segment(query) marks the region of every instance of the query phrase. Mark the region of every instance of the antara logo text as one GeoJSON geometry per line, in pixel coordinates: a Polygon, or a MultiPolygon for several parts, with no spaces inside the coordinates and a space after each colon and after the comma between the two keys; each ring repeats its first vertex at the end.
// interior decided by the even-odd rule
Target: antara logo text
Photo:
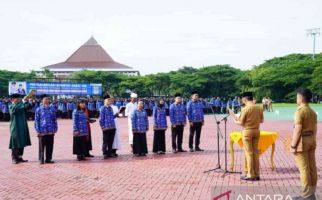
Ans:
{"type": "Polygon", "coordinates": [[[292,200],[292,197],[289,195],[284,196],[284,195],[279,194],[271,195],[262,194],[246,195],[240,195],[242,194],[238,195],[238,196],[236,200],[292,200]]]}

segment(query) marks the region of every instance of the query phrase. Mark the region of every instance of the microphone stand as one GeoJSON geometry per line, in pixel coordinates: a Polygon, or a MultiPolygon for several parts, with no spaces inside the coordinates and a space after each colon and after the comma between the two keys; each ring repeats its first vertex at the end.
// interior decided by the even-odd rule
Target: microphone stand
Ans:
{"type": "Polygon", "coordinates": [[[202,173],[207,173],[212,171],[221,172],[226,172],[224,171],[226,170],[222,169],[220,161],[220,143],[219,138],[220,136],[223,140],[223,136],[220,129],[220,121],[218,121],[215,113],[211,105],[210,107],[212,112],[217,126],[217,164],[215,168],[205,171],[202,173]]]}
{"type": "Polygon", "coordinates": [[[203,172],[206,173],[213,171],[218,172],[223,172],[222,178],[223,177],[224,177],[228,174],[242,174],[241,172],[237,172],[231,171],[228,170],[227,147],[227,118],[231,115],[228,115],[219,121],[218,121],[212,108],[211,106],[211,109],[214,114],[214,116],[217,126],[217,150],[218,161],[217,166],[216,168],[205,171],[203,172]],[[220,159],[220,155],[219,148],[220,150],[219,143],[219,133],[222,139],[223,137],[220,130],[220,122],[223,121],[224,121],[224,127],[225,135],[224,140],[225,146],[224,144],[225,160],[225,168],[223,169],[221,168],[220,159]]]}
{"type": "Polygon", "coordinates": [[[221,176],[223,177],[228,174],[242,174],[242,172],[229,171],[228,168],[228,160],[227,145],[227,119],[230,115],[228,114],[227,116],[220,120],[220,121],[224,121],[224,136],[225,134],[224,140],[225,144],[224,148],[225,154],[225,165],[224,174],[221,176]]]}

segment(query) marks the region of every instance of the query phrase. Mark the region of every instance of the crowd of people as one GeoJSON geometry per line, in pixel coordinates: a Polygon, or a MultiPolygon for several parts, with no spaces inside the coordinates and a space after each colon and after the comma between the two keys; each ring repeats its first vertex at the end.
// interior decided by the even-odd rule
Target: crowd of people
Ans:
{"type": "MultiPolygon", "coordinates": [[[[120,98],[116,100],[107,93],[101,100],[100,108],[92,99],[88,100],[84,99],[55,101],[51,102],[49,95],[42,95],[40,99],[35,101],[30,94],[24,97],[20,94],[12,94],[9,101],[5,100],[4,105],[10,104],[8,108],[10,117],[10,136],[9,147],[12,152],[12,164],[27,162],[23,158],[24,148],[31,145],[27,118],[31,116],[34,120],[34,126],[39,139],[39,164],[54,163],[52,158],[54,143],[54,136],[59,130],[56,116],[72,118],[73,124],[73,152],[79,161],[83,161],[88,157],[93,157],[90,153],[92,149],[91,136],[91,124],[97,121],[92,117],[97,115],[103,138],[102,153],[104,159],[114,158],[118,156],[116,152],[121,148],[117,118],[122,110],[121,107],[125,105],[124,115],[128,117],[129,140],[134,156],[145,156],[148,152],[146,132],[150,130],[149,119],[152,120],[154,134],[152,152],[159,154],[165,154],[166,147],[165,131],[171,126],[172,146],[173,153],[188,152],[182,148],[183,129],[187,124],[190,130],[189,137],[189,152],[204,151],[200,147],[201,130],[205,122],[204,118],[205,110],[210,109],[217,113],[226,113],[225,107],[236,124],[242,126],[242,137],[245,153],[245,167],[246,174],[240,178],[246,181],[260,181],[260,170],[258,145],[260,136],[260,124],[264,122],[263,107],[256,105],[256,100],[251,92],[242,93],[242,102],[244,106],[239,117],[235,115],[241,104],[238,98],[226,101],[215,98],[207,101],[199,98],[198,92],[193,91],[189,101],[182,98],[180,94],[176,94],[173,100],[166,98],[154,98],[155,102],[150,108],[151,99],[138,99],[138,95],[132,92],[129,103],[124,104],[120,98]],[[39,100],[39,105],[36,109],[32,105],[39,100]],[[170,126],[167,121],[167,114],[170,119],[170,126]],[[27,114],[34,108],[33,114],[27,114]],[[66,104],[76,103],[71,106],[66,104]],[[152,114],[152,119],[147,117],[152,114]]],[[[295,114],[295,126],[292,137],[290,151],[294,154],[296,162],[301,174],[302,196],[295,199],[311,199],[314,195],[317,183],[317,172],[315,158],[317,126],[317,115],[308,105],[312,98],[311,90],[302,89],[297,92],[297,100],[298,108],[295,114]]],[[[269,100],[265,99],[265,105],[269,100]]]]}
{"type": "MultiPolygon", "coordinates": [[[[231,98],[226,98],[215,97],[211,98],[200,99],[203,105],[204,114],[210,114],[214,113],[219,114],[228,114],[228,109],[233,109],[237,113],[240,108],[241,103],[241,99],[239,97],[231,98]]],[[[68,119],[72,119],[72,113],[76,106],[78,98],[75,97],[71,98],[51,99],[50,101],[50,105],[55,111],[57,118],[68,119]]],[[[104,99],[100,98],[84,98],[85,103],[89,113],[89,118],[98,118],[100,108],[103,104],[104,99]]],[[[10,119],[9,108],[12,103],[9,98],[0,98],[0,121],[9,121],[10,119]]],[[[30,105],[26,112],[27,118],[29,120],[34,120],[35,116],[35,112],[42,102],[41,98],[37,98],[29,99],[29,103],[30,105]]],[[[146,97],[141,99],[143,102],[144,110],[147,112],[148,116],[152,116],[152,112],[158,98],[159,97],[146,97]]],[[[119,110],[127,105],[131,100],[130,98],[115,98],[113,105],[115,105],[119,110]]],[[[173,98],[164,97],[164,104],[166,111],[167,116],[169,115],[169,111],[170,105],[176,100],[173,98]]],[[[186,106],[189,101],[189,98],[182,98],[182,103],[186,106]]],[[[121,115],[125,116],[124,110],[122,110],[121,115]]]]}
{"type": "Polygon", "coordinates": [[[137,94],[132,93],[128,103],[123,99],[115,99],[108,94],[101,99],[96,100],[96,102],[92,99],[78,99],[70,100],[52,101],[48,95],[43,95],[37,99],[30,98],[30,95],[23,97],[19,94],[14,94],[10,96],[10,103],[5,102],[3,105],[8,105],[11,124],[10,128],[11,132],[10,147],[12,150],[12,162],[15,164],[27,161],[22,158],[24,147],[31,145],[27,120],[30,119],[34,120],[34,127],[38,135],[39,141],[39,161],[41,164],[48,163],[53,163],[52,157],[54,142],[54,137],[58,129],[57,117],[71,118],[73,123],[73,152],[79,161],[84,160],[88,157],[93,157],[90,153],[92,149],[91,134],[91,123],[95,123],[97,116],[103,135],[102,155],[105,159],[118,157],[116,151],[121,148],[121,144],[118,129],[117,119],[120,115],[124,115],[128,117],[129,132],[129,143],[135,156],[145,156],[148,152],[146,137],[146,133],[149,129],[148,115],[152,115],[154,135],[152,152],[162,154],[166,153],[165,132],[168,127],[167,116],[170,117],[172,136],[172,149],[173,153],[186,152],[182,146],[183,134],[184,128],[188,121],[190,126],[189,145],[190,152],[199,151],[204,151],[199,147],[200,143],[201,130],[204,123],[204,114],[207,109],[204,104],[204,100],[199,99],[198,93],[194,91],[190,101],[184,100],[179,93],[172,99],[159,97],[138,99],[137,94]],[[153,100],[153,107],[147,107],[147,105],[151,106],[153,100]]]}

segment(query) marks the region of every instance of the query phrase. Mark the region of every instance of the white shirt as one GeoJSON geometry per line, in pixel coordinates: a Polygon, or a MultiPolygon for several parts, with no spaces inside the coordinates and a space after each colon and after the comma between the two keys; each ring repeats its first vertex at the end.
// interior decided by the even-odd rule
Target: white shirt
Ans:
{"type": "Polygon", "coordinates": [[[134,103],[130,102],[127,104],[126,103],[125,116],[126,116],[130,118],[132,113],[137,109],[137,102],[134,103]]]}

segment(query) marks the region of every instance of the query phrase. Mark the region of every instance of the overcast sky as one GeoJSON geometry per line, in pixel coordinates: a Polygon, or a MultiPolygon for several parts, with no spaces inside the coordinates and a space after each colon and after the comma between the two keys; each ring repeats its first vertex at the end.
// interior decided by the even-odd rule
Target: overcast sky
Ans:
{"type": "MultiPolygon", "coordinates": [[[[143,74],[175,70],[183,66],[190,66],[199,67],[217,64],[228,64],[243,69],[248,69],[272,57],[281,56],[292,53],[312,53],[313,39],[306,36],[306,29],[314,27],[322,27],[322,0],[237,0],[233,1],[225,0],[106,0],[99,1],[77,0],[58,0],[52,1],[38,0],[0,0],[0,42],[1,46],[0,55],[0,69],[21,70],[25,71],[64,61],[81,45],[93,35],[96,39],[115,60],[139,70],[143,74]]],[[[322,39],[320,35],[317,39],[317,53],[322,51],[322,39]]]]}

